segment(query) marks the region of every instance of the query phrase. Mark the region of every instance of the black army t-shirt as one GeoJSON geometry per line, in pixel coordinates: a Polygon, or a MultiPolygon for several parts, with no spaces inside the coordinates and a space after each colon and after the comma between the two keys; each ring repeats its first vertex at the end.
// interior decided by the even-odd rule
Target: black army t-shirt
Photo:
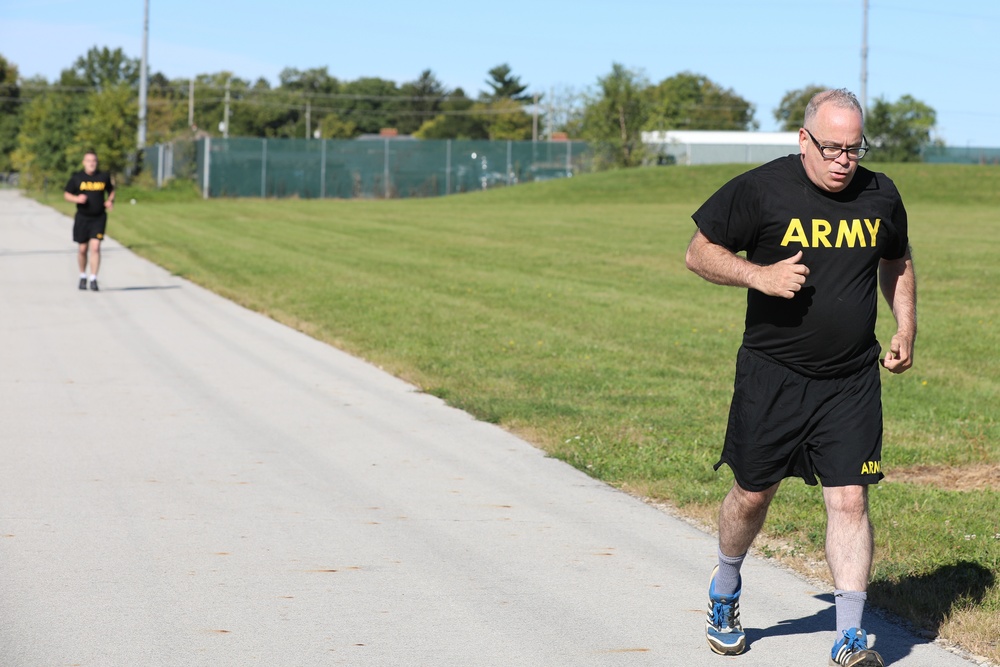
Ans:
{"type": "Polygon", "coordinates": [[[740,175],[722,187],[692,216],[707,239],[734,252],[746,251],[748,261],[765,266],[791,257],[801,250],[810,273],[801,291],[791,299],[769,296],[752,289],[748,290],[744,346],[760,352],[809,377],[836,377],[850,374],[875,361],[881,353],[874,333],[877,310],[877,272],[879,260],[903,258],[908,246],[906,213],[896,186],[884,175],[859,166],[849,186],[839,193],[828,193],[810,182],[799,155],[785,156],[740,175]]]}
{"type": "Polygon", "coordinates": [[[73,173],[63,191],[73,195],[87,194],[87,201],[83,204],[77,204],[77,213],[87,217],[99,217],[105,214],[106,210],[104,206],[105,198],[115,190],[109,172],[96,171],[89,175],[83,170],[73,173]]]}

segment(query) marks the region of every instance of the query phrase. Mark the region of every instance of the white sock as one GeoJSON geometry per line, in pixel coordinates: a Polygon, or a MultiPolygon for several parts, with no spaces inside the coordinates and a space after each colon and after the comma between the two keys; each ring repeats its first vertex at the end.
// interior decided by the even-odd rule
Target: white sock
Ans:
{"type": "Polygon", "coordinates": [[[84,272],[85,273],[81,273],[80,276],[81,279],[85,279],[87,278],[87,274],[84,272]]]}
{"type": "Polygon", "coordinates": [[[91,282],[95,281],[97,277],[96,274],[92,274],[88,277],[91,282]]]}

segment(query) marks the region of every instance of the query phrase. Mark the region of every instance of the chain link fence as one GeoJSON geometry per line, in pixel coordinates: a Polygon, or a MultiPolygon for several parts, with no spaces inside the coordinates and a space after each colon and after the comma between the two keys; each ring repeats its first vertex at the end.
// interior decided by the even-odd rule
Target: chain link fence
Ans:
{"type": "MultiPolygon", "coordinates": [[[[472,140],[417,140],[390,136],[347,140],[267,139],[257,138],[203,138],[196,141],[177,141],[153,146],[145,150],[143,163],[160,187],[171,178],[195,181],[205,197],[391,198],[437,196],[515,185],[519,183],[569,177],[590,170],[593,160],[592,146],[580,141],[531,142],[472,140]]],[[[742,142],[720,140],[709,133],[642,133],[653,160],[660,164],[762,163],[798,150],[794,133],[746,133],[742,142]]],[[[1000,148],[952,147],[930,146],[922,152],[923,162],[1000,165],[1000,148]]]]}
{"type": "Polygon", "coordinates": [[[160,187],[169,179],[180,178],[195,180],[205,197],[389,198],[436,196],[515,185],[519,183],[569,177],[588,168],[592,155],[586,142],[545,142],[424,140],[378,137],[369,139],[326,140],[241,138],[205,138],[194,141],[177,141],[146,148],[143,162],[160,187]]]}

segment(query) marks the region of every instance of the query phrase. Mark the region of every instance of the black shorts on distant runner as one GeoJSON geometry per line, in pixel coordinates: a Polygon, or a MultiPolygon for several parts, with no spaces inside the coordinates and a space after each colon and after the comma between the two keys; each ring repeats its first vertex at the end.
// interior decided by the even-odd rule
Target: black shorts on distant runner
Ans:
{"type": "Polygon", "coordinates": [[[73,241],[80,244],[88,243],[92,239],[103,240],[105,234],[107,221],[107,214],[96,217],[92,217],[84,216],[78,213],[75,217],[73,232],[73,241]]]}
{"type": "Polygon", "coordinates": [[[758,352],[741,347],[737,357],[735,386],[723,452],[716,470],[724,463],[729,465],[739,486],[748,491],[763,491],[787,477],[801,477],[808,485],[817,485],[817,475],[824,486],[875,485],[881,478],[882,415],[879,365],[875,363],[847,377],[813,378],[801,375],[758,352]]]}

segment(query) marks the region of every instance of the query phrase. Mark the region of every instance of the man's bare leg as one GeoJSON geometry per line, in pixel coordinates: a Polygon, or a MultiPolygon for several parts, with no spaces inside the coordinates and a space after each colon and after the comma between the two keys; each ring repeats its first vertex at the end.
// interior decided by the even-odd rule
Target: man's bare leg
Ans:
{"type": "Polygon", "coordinates": [[[721,505],[719,519],[719,545],[722,552],[729,556],[739,556],[746,553],[764,524],[769,506],[778,488],[780,483],[760,492],[747,491],[735,483],[721,505]]]}
{"type": "Polygon", "coordinates": [[[826,552],[827,559],[836,587],[844,590],[865,591],[869,581],[873,557],[873,528],[869,520],[867,486],[824,487],[824,496],[828,518],[826,552]]]}
{"type": "Polygon", "coordinates": [[[827,510],[827,525],[826,556],[834,581],[838,633],[853,628],[861,628],[867,587],[870,577],[874,550],[873,529],[869,519],[867,486],[854,485],[841,487],[824,487],[824,498],[827,510]]]}
{"type": "Polygon", "coordinates": [[[780,483],[760,492],[747,491],[735,483],[721,505],[719,517],[719,570],[716,575],[715,586],[716,592],[722,595],[733,595],[739,587],[739,571],[746,553],[764,524],[769,506],[777,490],[780,483]]]}
{"type": "Polygon", "coordinates": [[[91,279],[96,278],[99,270],[101,255],[100,257],[101,239],[90,239],[89,244],[89,257],[90,273],[91,279]]]}
{"type": "Polygon", "coordinates": [[[747,491],[735,483],[721,505],[719,523],[719,564],[714,573],[709,589],[709,606],[706,621],[706,637],[711,650],[722,655],[737,655],[746,650],[746,637],[739,618],[740,569],[748,549],[764,523],[769,505],[777,490],[778,484],[760,492],[747,491]]]}
{"type": "Polygon", "coordinates": [[[88,249],[88,243],[80,243],[78,249],[78,264],[81,275],[86,274],[88,249]]]}

